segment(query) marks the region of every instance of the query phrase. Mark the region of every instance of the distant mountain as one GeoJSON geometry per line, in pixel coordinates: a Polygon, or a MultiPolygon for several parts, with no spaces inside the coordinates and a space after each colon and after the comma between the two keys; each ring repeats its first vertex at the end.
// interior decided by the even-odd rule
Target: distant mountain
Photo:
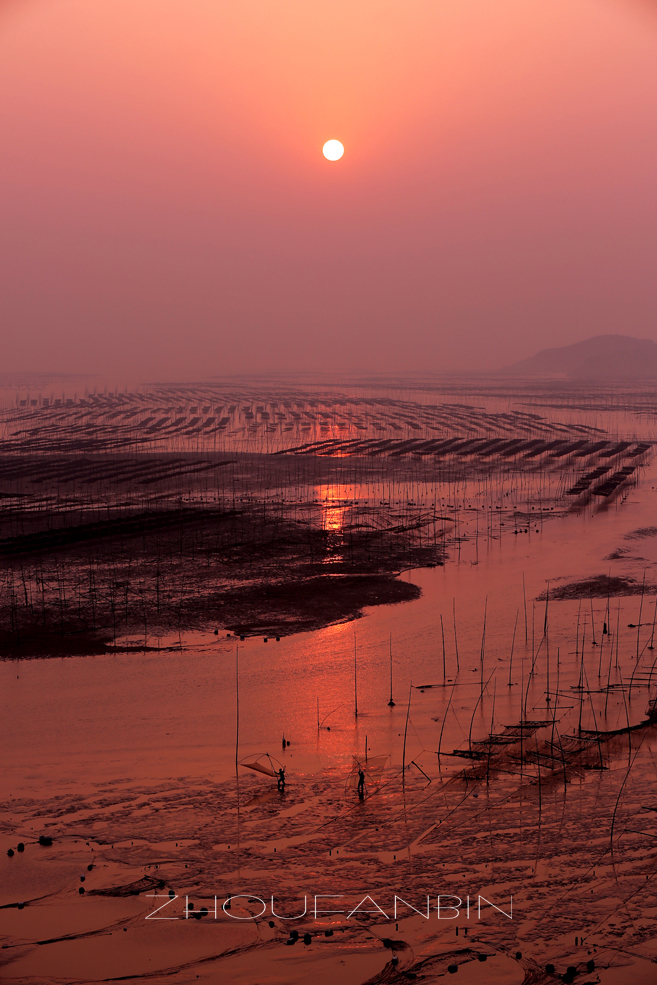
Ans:
{"type": "Polygon", "coordinates": [[[657,343],[650,340],[618,335],[601,335],[567,346],[542,350],[533,356],[507,366],[498,371],[503,374],[529,376],[556,376],[575,379],[635,380],[657,378],[657,343]]]}

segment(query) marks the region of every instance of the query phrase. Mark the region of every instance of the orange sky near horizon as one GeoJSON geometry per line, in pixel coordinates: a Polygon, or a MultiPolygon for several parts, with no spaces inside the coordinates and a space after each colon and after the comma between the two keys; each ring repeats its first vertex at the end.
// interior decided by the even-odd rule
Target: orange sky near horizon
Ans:
{"type": "Polygon", "coordinates": [[[657,339],[654,263],[657,240],[657,11],[645,0],[405,0],[29,0],[0,2],[0,296],[3,313],[4,369],[100,372],[141,379],[203,378],[228,373],[297,371],[386,372],[493,368],[541,349],[612,331],[657,339]],[[345,158],[332,164],[322,157],[322,144],[333,136],[345,144],[345,158]]]}

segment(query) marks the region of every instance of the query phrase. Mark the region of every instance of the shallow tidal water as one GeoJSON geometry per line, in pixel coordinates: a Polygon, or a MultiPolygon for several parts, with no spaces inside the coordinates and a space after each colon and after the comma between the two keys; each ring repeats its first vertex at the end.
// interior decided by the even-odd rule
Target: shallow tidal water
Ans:
{"type": "MultiPolygon", "coordinates": [[[[654,689],[652,637],[656,595],[547,602],[536,599],[548,589],[605,573],[656,582],[655,465],[604,509],[595,505],[547,519],[518,536],[470,515],[446,566],[402,573],[423,590],[417,602],[369,608],[357,621],[281,639],[235,641],[222,630],[161,640],[162,651],[1,663],[2,812],[0,861],[4,979],[15,982],[105,980],[124,975],[151,981],[306,982],[391,981],[390,950],[381,940],[394,932],[400,967],[435,982],[456,962],[461,982],[524,982],[548,962],[581,967],[583,980],[638,985],[656,980],[653,868],[656,730],[653,725],[600,746],[600,759],[562,779],[510,758],[486,777],[451,752],[525,719],[552,721],[540,734],[566,736],[579,728],[613,730],[642,722],[654,689]],[[500,917],[460,931],[416,916],[348,922],[339,916],[299,926],[312,933],[312,944],[285,947],[290,925],[278,920],[239,923],[220,918],[227,893],[279,892],[288,913],[306,893],[373,894],[382,904],[394,895],[481,891],[501,903],[513,894],[517,916],[510,926],[500,917]],[[366,756],[387,758],[382,775],[359,804],[349,777],[366,756]],[[179,900],[210,900],[219,895],[220,919],[188,927],[179,900]],[[178,923],[146,923],[157,902],[148,895],[172,887],[177,897],[178,923]],[[268,754],[287,771],[286,793],[279,796],[272,779],[239,765],[268,754]],[[42,832],[54,836],[52,848],[35,844],[42,832]],[[635,687],[606,689],[635,675],[635,687]],[[391,650],[395,706],[389,708],[391,650]],[[584,974],[589,960],[597,961],[596,977],[584,974]],[[25,853],[5,855],[21,839],[25,853]]],[[[233,911],[246,917],[257,911],[243,898],[233,911]]]]}
{"type": "MultiPolygon", "coordinates": [[[[480,692],[483,623],[486,614],[483,666],[486,691],[474,718],[472,738],[484,737],[493,722],[511,724],[520,720],[520,697],[532,666],[532,631],[535,653],[543,636],[546,602],[534,600],[548,588],[609,572],[648,580],[657,563],[657,536],[628,542],[627,534],[650,527],[657,513],[653,465],[639,486],[605,510],[587,509],[549,520],[528,534],[480,537],[476,565],[474,538],[462,544],[460,561],[451,558],[444,567],[403,572],[402,577],[422,587],[422,598],[407,604],[368,608],[359,620],[281,639],[227,639],[224,632],[189,634],[180,653],[177,638],[160,642],[165,651],[1,663],[4,745],[12,750],[2,780],[9,795],[34,795],[45,787],[86,783],[85,777],[150,779],[177,775],[228,778],[235,769],[237,682],[239,676],[239,759],[268,752],[284,762],[292,783],[295,771],[350,767],[353,755],[364,755],[366,735],[371,755],[388,755],[391,764],[401,765],[404,728],[412,682],[407,755],[435,765],[439,726],[432,718],[443,714],[451,693],[454,713],[447,716],[442,750],[461,745],[468,739],[472,712],[480,692]],[[631,550],[622,560],[604,560],[623,543],[631,550]],[[510,687],[509,662],[516,618],[517,622],[510,687]],[[395,707],[390,709],[390,650],[395,707]],[[436,686],[421,693],[417,688],[427,683],[436,686]],[[283,755],[282,735],[291,743],[283,755]]],[[[545,718],[549,648],[550,688],[577,686],[580,668],[575,658],[578,609],[589,684],[597,683],[599,668],[607,679],[610,647],[615,668],[616,624],[620,600],[619,662],[630,674],[636,654],[636,633],[627,624],[638,622],[639,596],[611,600],[610,635],[602,636],[608,600],[548,601],[549,647],[541,646],[527,697],[527,718],[545,718]],[[591,610],[599,646],[592,647],[591,610]]],[[[596,727],[621,728],[626,709],[614,699],[596,727]]],[[[641,720],[646,692],[637,688],[629,697],[632,719],[641,720]]],[[[653,623],[655,596],[645,593],[642,623],[653,623]]],[[[651,625],[641,625],[640,648],[643,652],[651,633],[651,625]]],[[[594,728],[589,707],[582,726],[594,728]]],[[[572,703],[563,699],[563,715],[572,703]]]]}

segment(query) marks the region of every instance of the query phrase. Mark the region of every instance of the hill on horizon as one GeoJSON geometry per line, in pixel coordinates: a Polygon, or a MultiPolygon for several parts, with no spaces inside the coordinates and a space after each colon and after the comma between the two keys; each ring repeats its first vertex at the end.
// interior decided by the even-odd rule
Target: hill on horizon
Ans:
{"type": "Polygon", "coordinates": [[[614,334],[596,336],[568,346],[545,349],[528,358],[506,366],[499,370],[501,374],[529,376],[556,376],[574,379],[603,379],[636,380],[657,378],[657,343],[650,340],[614,334]]]}

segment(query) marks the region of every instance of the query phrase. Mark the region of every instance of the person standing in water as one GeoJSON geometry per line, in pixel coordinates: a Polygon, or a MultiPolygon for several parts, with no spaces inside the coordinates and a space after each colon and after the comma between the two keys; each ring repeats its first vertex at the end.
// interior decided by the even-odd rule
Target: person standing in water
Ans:
{"type": "Polygon", "coordinates": [[[285,786],[285,773],[284,768],[280,768],[278,772],[277,787],[279,791],[284,792],[285,786]]]}
{"type": "Polygon", "coordinates": [[[359,774],[358,785],[357,789],[359,798],[363,800],[364,796],[365,775],[363,769],[359,767],[359,774]]]}

